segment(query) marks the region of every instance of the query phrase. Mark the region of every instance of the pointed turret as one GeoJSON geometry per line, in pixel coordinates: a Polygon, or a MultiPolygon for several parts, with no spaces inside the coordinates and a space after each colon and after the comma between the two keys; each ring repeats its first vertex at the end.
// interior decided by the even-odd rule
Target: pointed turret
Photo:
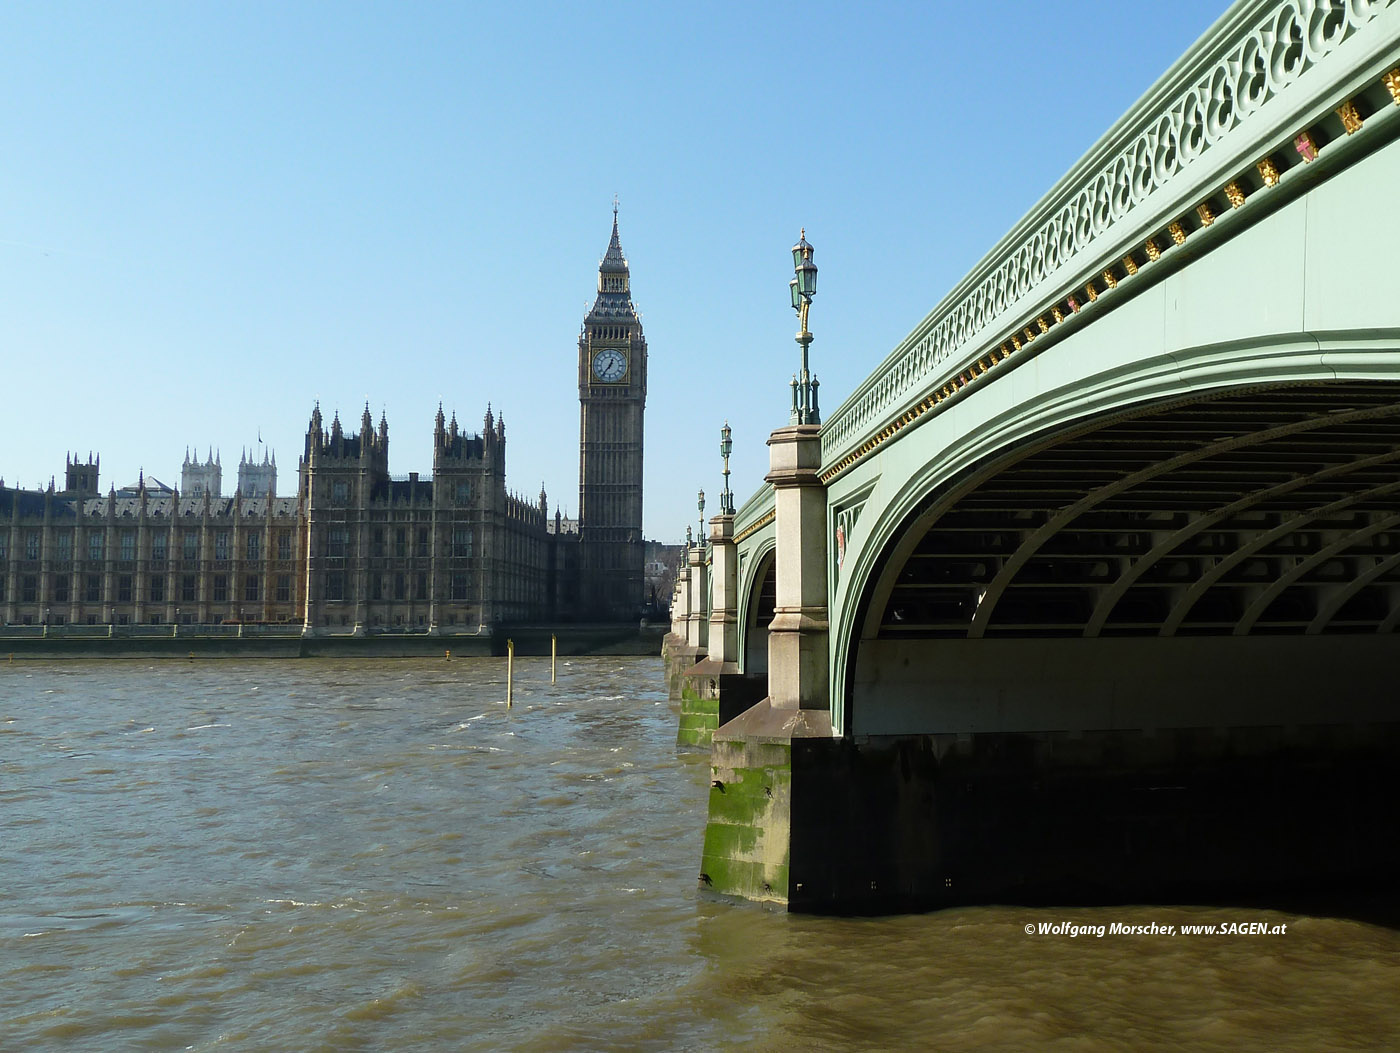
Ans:
{"type": "Polygon", "coordinates": [[[614,218],[609,245],[599,267],[597,290],[599,295],[589,315],[598,313],[601,308],[610,308],[609,313],[616,313],[619,307],[625,306],[630,308],[630,279],[628,263],[620,243],[617,206],[615,201],[614,208],[614,218]]]}
{"type": "Polygon", "coordinates": [[[618,223],[618,206],[615,200],[614,207],[614,221],[612,227],[610,242],[603,261],[604,268],[626,270],[627,262],[621,247],[620,242],[618,223]]]}
{"type": "Polygon", "coordinates": [[[309,422],[302,461],[302,465],[309,465],[319,457],[321,448],[324,444],[323,422],[318,400],[315,404],[309,422]]]}

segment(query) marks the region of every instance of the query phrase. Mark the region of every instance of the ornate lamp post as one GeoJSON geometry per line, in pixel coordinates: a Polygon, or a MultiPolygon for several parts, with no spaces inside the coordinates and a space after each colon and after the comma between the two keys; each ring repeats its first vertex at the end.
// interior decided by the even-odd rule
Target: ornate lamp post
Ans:
{"type": "Polygon", "coordinates": [[[702,546],[706,535],[705,526],[704,514],[705,504],[705,495],[703,489],[700,489],[698,493],[698,508],[700,515],[700,521],[699,542],[702,546]]]}
{"type": "Polygon", "coordinates": [[[724,488],[721,494],[721,515],[734,515],[733,496],[729,486],[729,459],[732,449],[732,434],[727,420],[721,430],[720,450],[723,461],[724,488]]]}
{"type": "Polygon", "coordinates": [[[809,372],[809,348],[813,338],[808,328],[808,313],[816,288],[817,266],[812,262],[813,248],[806,240],[804,227],[798,242],[792,249],[795,277],[789,282],[792,306],[798,312],[800,327],[796,339],[801,349],[801,373],[792,380],[792,408],[790,418],[791,424],[820,424],[817,394],[819,383],[809,372]]]}

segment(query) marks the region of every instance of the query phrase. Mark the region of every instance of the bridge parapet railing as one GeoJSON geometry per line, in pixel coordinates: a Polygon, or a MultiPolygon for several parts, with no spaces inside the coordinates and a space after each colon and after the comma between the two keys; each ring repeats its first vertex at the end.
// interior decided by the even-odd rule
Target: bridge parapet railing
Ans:
{"type": "Polygon", "coordinates": [[[1385,72],[1400,59],[1400,0],[1240,0],[1195,43],[887,357],[829,418],[822,430],[823,477],[829,479],[890,430],[959,391],[1008,355],[1066,322],[1085,323],[1145,266],[1243,203],[1247,195],[1277,183],[1280,169],[1314,160],[1320,144],[1307,133],[1307,122],[1336,114],[1347,135],[1361,126],[1355,109],[1344,115],[1351,93],[1383,83],[1400,103],[1400,84],[1385,72]]]}

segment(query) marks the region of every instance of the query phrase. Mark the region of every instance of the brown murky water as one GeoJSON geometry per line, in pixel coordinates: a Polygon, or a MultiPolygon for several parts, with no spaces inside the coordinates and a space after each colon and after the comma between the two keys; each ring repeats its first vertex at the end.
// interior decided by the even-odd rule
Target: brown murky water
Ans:
{"type": "Polygon", "coordinates": [[[602,658],[561,662],[559,684],[550,685],[547,659],[517,662],[516,708],[504,710],[504,660],[363,662],[16,663],[0,670],[0,1050],[269,1049],[283,1050],[654,1049],[1373,1049],[1400,1047],[1400,932],[1355,921],[1226,908],[1162,907],[1046,910],[994,907],[888,919],[802,918],[699,899],[695,891],[708,773],[705,757],[674,752],[675,714],[663,698],[659,660],[602,658]],[[1288,926],[1284,935],[1134,936],[1109,933],[1111,925],[1259,923],[1288,926]],[[1026,928],[1063,922],[1106,932],[1027,935],[1026,928]]]}

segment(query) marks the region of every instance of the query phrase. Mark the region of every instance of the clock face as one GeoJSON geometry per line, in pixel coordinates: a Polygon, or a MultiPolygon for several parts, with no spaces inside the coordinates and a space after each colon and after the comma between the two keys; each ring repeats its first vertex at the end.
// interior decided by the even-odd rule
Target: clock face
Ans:
{"type": "Polygon", "coordinates": [[[592,362],[592,369],[595,376],[603,382],[615,382],[621,380],[627,371],[627,359],[623,352],[618,349],[609,348],[601,350],[594,355],[592,362]]]}

